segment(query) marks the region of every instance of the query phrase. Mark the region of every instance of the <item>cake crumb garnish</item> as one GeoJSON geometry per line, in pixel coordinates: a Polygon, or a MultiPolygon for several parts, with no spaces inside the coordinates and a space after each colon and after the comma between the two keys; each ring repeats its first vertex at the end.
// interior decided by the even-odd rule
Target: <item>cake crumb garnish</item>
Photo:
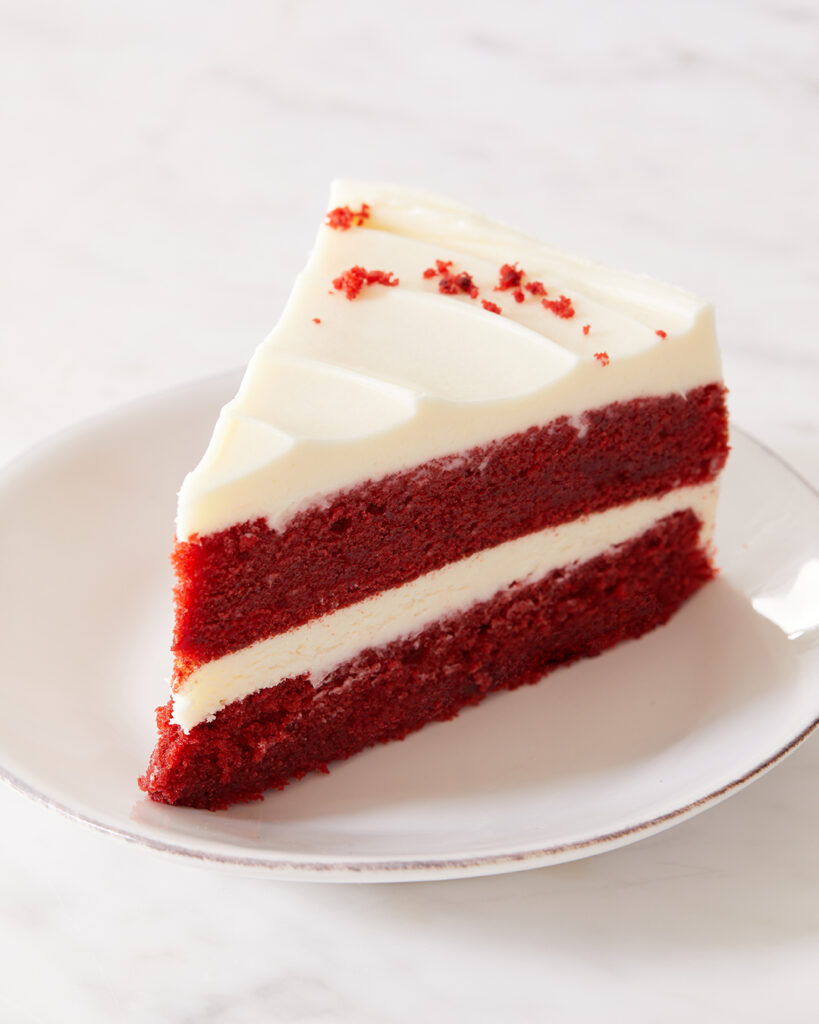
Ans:
{"type": "Polygon", "coordinates": [[[317,317],[313,317],[315,318],[312,318],[312,322],[317,324],[321,324],[321,319],[317,317]]]}
{"type": "Polygon", "coordinates": [[[523,270],[519,269],[517,263],[512,264],[503,264],[500,269],[499,274],[499,282],[494,290],[499,291],[505,291],[511,289],[519,289],[524,272],[523,270]]]}
{"type": "Polygon", "coordinates": [[[590,328],[590,324],[587,324],[583,326],[582,331],[583,329],[583,334],[587,336],[589,334],[590,328]]]}
{"type": "Polygon", "coordinates": [[[368,204],[362,203],[360,210],[353,210],[348,206],[338,207],[326,213],[325,224],[336,230],[347,230],[352,226],[362,226],[366,220],[370,218],[370,208],[368,204]]]}
{"type": "Polygon", "coordinates": [[[520,288],[516,288],[512,293],[514,298],[517,303],[522,303],[525,298],[524,292],[520,288]]]}
{"type": "Polygon", "coordinates": [[[657,329],[655,332],[658,337],[665,339],[667,336],[667,332],[661,329],[657,329]]]}
{"type": "Polygon", "coordinates": [[[357,297],[365,285],[379,284],[392,287],[399,285],[399,279],[393,276],[392,272],[378,270],[368,271],[360,266],[354,266],[333,279],[332,283],[336,291],[343,291],[349,301],[357,297]]]}
{"type": "Polygon", "coordinates": [[[501,314],[503,309],[495,303],[485,299],[481,300],[483,308],[488,311],[497,314],[501,314]]]}
{"type": "Polygon", "coordinates": [[[455,275],[455,281],[459,289],[463,292],[469,294],[471,298],[476,298],[478,294],[478,290],[474,283],[471,275],[465,272],[455,275]]]}
{"type": "Polygon", "coordinates": [[[526,283],[523,287],[534,296],[545,296],[548,294],[542,282],[538,280],[526,283]]]}
{"type": "Polygon", "coordinates": [[[453,261],[445,261],[437,259],[434,267],[425,268],[422,275],[427,280],[439,275],[438,289],[443,294],[453,294],[464,293],[475,299],[479,293],[471,274],[461,271],[454,274],[450,269],[453,265],[453,261]]]}
{"type": "Polygon", "coordinates": [[[565,295],[561,295],[557,300],[542,299],[542,305],[553,312],[560,318],[569,319],[575,315],[575,310],[572,304],[572,300],[565,295]]]}
{"type": "Polygon", "coordinates": [[[610,358],[607,352],[598,352],[594,354],[594,358],[599,361],[602,366],[608,366],[610,362],[610,358]]]}

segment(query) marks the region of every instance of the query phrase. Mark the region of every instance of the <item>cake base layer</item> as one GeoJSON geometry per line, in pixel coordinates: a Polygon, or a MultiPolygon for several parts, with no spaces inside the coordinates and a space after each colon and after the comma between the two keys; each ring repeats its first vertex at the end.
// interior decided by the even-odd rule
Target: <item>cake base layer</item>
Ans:
{"type": "Polygon", "coordinates": [[[681,604],[715,574],[708,554],[700,547],[700,521],[692,511],[681,511],[665,518],[643,534],[592,559],[556,570],[533,585],[512,587],[454,617],[436,623],[416,635],[364,652],[332,672],[317,690],[306,676],[289,679],[228,705],[209,722],[204,722],[185,733],[171,722],[172,703],[158,709],[159,741],[140,785],[155,801],[212,809],[262,797],[264,789],[275,788],[379,742],[400,739],[429,722],[452,718],[465,706],[478,703],[491,692],[535,682],[551,670],[585,656],[594,656],[622,641],[639,636],[666,621],[681,604]]]}
{"type": "Polygon", "coordinates": [[[180,680],[199,665],[406,582],[449,563],[516,538],[613,507],[712,480],[724,465],[728,449],[724,387],[716,383],[681,394],[637,399],[589,411],[576,423],[564,416],[547,425],[329,497],[327,501],[297,514],[281,533],[270,529],[263,519],[243,523],[218,533],[177,543],[173,558],[176,574],[175,679],[180,680]]]}

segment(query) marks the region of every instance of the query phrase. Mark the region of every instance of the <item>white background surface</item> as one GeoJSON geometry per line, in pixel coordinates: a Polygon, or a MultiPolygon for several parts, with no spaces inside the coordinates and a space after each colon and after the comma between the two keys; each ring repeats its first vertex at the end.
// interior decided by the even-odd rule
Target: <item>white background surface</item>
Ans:
{"type": "MultiPolygon", "coordinates": [[[[276,317],[324,210],[327,182],[338,174],[398,181],[440,190],[567,249],[685,285],[715,300],[734,418],[819,484],[819,351],[816,334],[819,138],[819,9],[814,2],[783,2],[500,4],[167,2],[67,4],[6,0],[0,4],[0,461],[84,417],[138,395],[243,364],[276,317]]],[[[505,877],[412,885],[336,887],[234,878],[159,859],[82,830],[3,789],[0,799],[0,1021],[236,1024],[240,1022],[579,1021],[815,1021],[819,992],[819,736],[770,775],[714,810],[659,836],[592,860],[505,877]]]]}

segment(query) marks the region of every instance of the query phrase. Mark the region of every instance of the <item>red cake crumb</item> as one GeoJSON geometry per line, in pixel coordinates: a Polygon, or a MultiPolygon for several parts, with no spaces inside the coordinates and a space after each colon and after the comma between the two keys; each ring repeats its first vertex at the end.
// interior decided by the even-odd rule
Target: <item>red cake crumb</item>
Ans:
{"type": "Polygon", "coordinates": [[[564,295],[560,295],[559,299],[556,300],[542,299],[542,304],[545,308],[550,310],[559,317],[566,319],[572,318],[575,314],[571,299],[564,295]]]}
{"type": "Polygon", "coordinates": [[[376,283],[391,287],[399,285],[399,279],[395,278],[392,272],[387,272],[379,270],[375,270],[367,273],[367,278],[366,283],[369,285],[376,283]]]}
{"type": "Polygon", "coordinates": [[[423,278],[430,279],[437,276],[441,278],[438,285],[439,291],[443,294],[453,294],[464,293],[475,299],[479,294],[478,289],[475,285],[471,274],[462,271],[455,273],[450,269],[453,265],[453,261],[445,261],[438,259],[434,268],[430,267],[423,271],[423,278]]]}
{"type": "Polygon", "coordinates": [[[548,293],[543,285],[541,281],[530,281],[524,285],[524,288],[534,296],[546,296],[548,293]]]}
{"type": "Polygon", "coordinates": [[[370,217],[370,208],[368,204],[362,203],[361,209],[354,211],[348,206],[338,207],[328,212],[325,219],[325,224],[330,227],[337,230],[348,230],[355,221],[356,226],[361,226],[370,217]]]}
{"type": "Polygon", "coordinates": [[[453,718],[460,710],[483,700],[489,693],[535,683],[547,673],[584,656],[595,656],[616,644],[641,635],[667,621],[677,608],[715,574],[699,543],[700,521],[689,509],[667,517],[645,533],[581,564],[558,569],[534,584],[513,586],[460,614],[435,623],[418,634],[362,653],[332,672],[316,690],[307,676],[294,677],[227,705],[211,722],[200,723],[187,734],[171,722],[171,704],[157,710],[160,739],[139,785],[154,801],[211,809],[260,798],[267,788],[276,788],[382,741],[401,739],[428,722],[453,718]]]}
{"type": "Polygon", "coordinates": [[[474,283],[470,274],[463,272],[456,275],[455,278],[457,284],[461,291],[469,294],[471,298],[476,298],[478,294],[478,290],[474,283]]]}
{"type": "Polygon", "coordinates": [[[525,296],[523,291],[519,288],[513,291],[513,297],[517,303],[521,303],[525,300],[525,296]]]}
{"type": "Polygon", "coordinates": [[[663,330],[659,329],[655,331],[656,335],[664,339],[667,337],[667,332],[663,330]]]}
{"type": "Polygon", "coordinates": [[[209,535],[177,542],[172,558],[177,577],[175,643],[178,679],[204,662],[410,580],[450,562],[523,535],[642,498],[658,496],[675,487],[703,483],[714,478],[726,461],[728,438],[724,387],[714,384],[684,393],[616,403],[586,412],[587,431],[582,439],[567,417],[458,454],[458,460],[440,459],[327,496],[322,503],[297,513],[281,530],[272,530],[264,519],[249,521],[209,535]],[[257,543],[248,547],[247,535],[255,536],[257,543]]]}
{"type": "Polygon", "coordinates": [[[497,314],[501,314],[502,310],[500,306],[493,302],[483,299],[485,300],[481,300],[483,308],[488,311],[497,314]]]}
{"type": "Polygon", "coordinates": [[[499,274],[499,282],[494,290],[499,291],[503,291],[520,288],[521,282],[524,273],[516,264],[503,264],[500,269],[499,274]]]}
{"type": "Polygon", "coordinates": [[[460,273],[458,274],[449,274],[442,276],[439,282],[439,292],[446,294],[456,294],[460,292],[467,294],[474,299],[478,294],[478,290],[474,283],[470,274],[466,273],[460,273]]]}
{"type": "Polygon", "coordinates": [[[357,297],[365,285],[379,284],[392,287],[399,285],[399,279],[394,277],[392,273],[379,270],[368,271],[360,266],[354,266],[334,279],[332,283],[336,291],[343,291],[349,301],[357,297]]]}
{"type": "Polygon", "coordinates": [[[314,317],[313,320],[314,323],[319,324],[321,323],[321,319],[317,317],[314,317]]]}
{"type": "Polygon", "coordinates": [[[585,324],[582,329],[584,335],[588,335],[590,330],[590,324],[585,324]]]}
{"type": "Polygon", "coordinates": [[[594,358],[600,362],[602,366],[609,366],[610,360],[608,353],[604,352],[598,352],[594,354],[594,358]]]}
{"type": "Polygon", "coordinates": [[[458,294],[460,290],[453,276],[451,275],[445,275],[438,281],[438,290],[443,294],[458,294]]]}

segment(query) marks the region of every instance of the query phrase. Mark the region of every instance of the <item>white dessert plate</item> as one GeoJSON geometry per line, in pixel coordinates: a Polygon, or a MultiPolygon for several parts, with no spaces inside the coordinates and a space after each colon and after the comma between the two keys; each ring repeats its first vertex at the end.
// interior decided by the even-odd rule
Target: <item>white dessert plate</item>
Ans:
{"type": "Polygon", "coordinates": [[[177,487],[203,451],[218,409],[236,390],[234,374],[140,401],[43,444],[0,474],[0,567],[4,611],[0,627],[4,667],[0,684],[0,776],[23,793],[103,832],[166,854],[266,877],[333,881],[395,881],[492,874],[566,861],[624,845],[677,823],[730,795],[774,765],[810,733],[819,719],[819,495],[772,454],[737,429],[724,481],[717,538],[722,574],[662,629],[591,660],[555,672],[536,686],[494,696],[450,722],[427,727],[407,740],[373,749],[251,804],[216,813],[154,805],[136,787],[154,741],[153,708],[167,699],[172,580],[168,562],[177,487]]]}

